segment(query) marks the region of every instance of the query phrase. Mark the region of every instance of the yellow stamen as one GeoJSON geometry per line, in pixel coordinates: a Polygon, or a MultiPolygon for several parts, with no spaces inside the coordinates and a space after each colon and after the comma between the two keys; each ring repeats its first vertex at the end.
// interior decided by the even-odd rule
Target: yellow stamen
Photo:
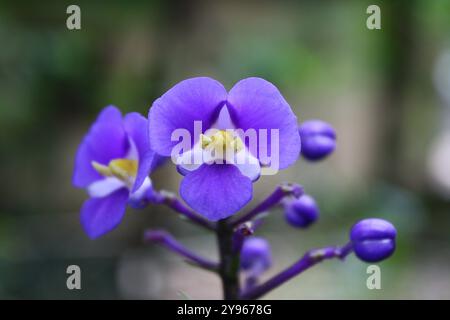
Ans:
{"type": "Polygon", "coordinates": [[[201,145],[204,150],[212,141],[213,140],[209,137],[203,134],[200,135],[201,145]]]}
{"type": "Polygon", "coordinates": [[[113,175],[122,180],[125,180],[136,176],[138,168],[138,164],[136,160],[122,159],[116,159],[111,161],[110,160],[109,166],[113,175]]]}
{"type": "Polygon", "coordinates": [[[96,171],[102,175],[107,177],[114,176],[123,181],[127,181],[131,178],[136,177],[138,168],[138,163],[136,160],[124,159],[114,159],[109,162],[108,166],[103,165],[97,162],[93,161],[92,165],[96,171]]]}
{"type": "Polygon", "coordinates": [[[234,137],[229,131],[223,130],[219,130],[213,135],[209,137],[205,135],[201,134],[201,145],[203,149],[215,149],[223,154],[228,150],[232,150],[235,152],[239,152],[244,146],[240,138],[238,137],[234,137]]]}
{"type": "Polygon", "coordinates": [[[101,164],[95,161],[92,161],[91,163],[94,169],[99,173],[104,176],[112,176],[112,174],[111,170],[108,166],[104,165],[101,164]]]}

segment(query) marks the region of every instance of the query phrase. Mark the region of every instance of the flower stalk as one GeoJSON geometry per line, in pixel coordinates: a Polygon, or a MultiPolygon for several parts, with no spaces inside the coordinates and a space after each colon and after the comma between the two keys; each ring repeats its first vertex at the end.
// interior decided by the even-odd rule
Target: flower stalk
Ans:
{"type": "Polygon", "coordinates": [[[348,254],[352,252],[352,244],[350,243],[342,247],[327,247],[319,249],[314,249],[309,251],[299,260],[291,266],[260,285],[252,288],[242,294],[240,299],[257,299],[294,277],[300,274],[311,267],[324,260],[335,258],[344,259],[348,254]]]}
{"type": "Polygon", "coordinates": [[[233,236],[235,232],[232,226],[228,223],[227,219],[219,220],[217,227],[217,238],[220,256],[219,275],[222,282],[224,300],[234,300],[239,299],[240,290],[239,279],[239,267],[240,263],[239,258],[239,251],[235,251],[235,246],[233,242],[233,236]]]}
{"type": "Polygon", "coordinates": [[[188,249],[182,245],[176,240],[167,232],[162,230],[152,230],[146,232],[144,236],[145,241],[149,242],[153,242],[159,244],[176,253],[186,258],[188,262],[207,270],[214,271],[218,271],[218,264],[200,256],[192,252],[188,249]]]}
{"type": "Polygon", "coordinates": [[[207,220],[197,214],[184,205],[173,193],[164,191],[159,193],[160,203],[165,205],[169,207],[180,214],[184,217],[189,221],[200,226],[212,231],[216,230],[216,224],[213,222],[207,220]]]}
{"type": "Polygon", "coordinates": [[[303,194],[303,188],[297,184],[293,184],[287,183],[278,186],[271,195],[270,195],[263,201],[257,206],[253,209],[239,218],[231,222],[232,226],[238,226],[241,224],[249,221],[258,215],[270,209],[276,205],[279,204],[282,199],[289,196],[293,196],[297,198],[303,194]]]}

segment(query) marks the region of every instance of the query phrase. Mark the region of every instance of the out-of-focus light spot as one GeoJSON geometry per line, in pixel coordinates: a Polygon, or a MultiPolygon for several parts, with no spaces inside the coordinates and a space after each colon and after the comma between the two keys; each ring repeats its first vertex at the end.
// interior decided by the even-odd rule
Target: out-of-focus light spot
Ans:
{"type": "Polygon", "coordinates": [[[438,136],[432,145],[429,155],[428,162],[428,170],[432,180],[435,185],[438,192],[442,193],[445,197],[450,199],[450,130],[448,130],[438,136]]]}
{"type": "Polygon", "coordinates": [[[450,49],[440,55],[436,63],[434,73],[434,83],[437,90],[440,96],[444,101],[445,106],[450,109],[450,49]]]}
{"type": "Polygon", "coordinates": [[[120,260],[118,265],[117,276],[118,288],[121,296],[126,299],[155,299],[161,297],[162,291],[164,287],[162,271],[162,266],[156,262],[154,257],[138,251],[125,254],[120,260]]]}

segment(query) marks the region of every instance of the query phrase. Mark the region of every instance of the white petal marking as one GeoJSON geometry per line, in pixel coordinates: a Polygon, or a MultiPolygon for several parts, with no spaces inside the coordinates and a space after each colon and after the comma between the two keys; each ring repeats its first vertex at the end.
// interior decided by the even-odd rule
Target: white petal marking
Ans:
{"type": "Polygon", "coordinates": [[[100,197],[104,197],[121,188],[126,186],[124,182],[115,177],[106,177],[106,178],[94,182],[87,187],[87,191],[90,196],[93,197],[99,198],[100,197]]]}
{"type": "Polygon", "coordinates": [[[152,183],[150,178],[148,177],[146,177],[143,183],[140,188],[133,193],[132,193],[130,197],[133,201],[134,199],[138,200],[141,199],[145,193],[148,189],[148,188],[152,187],[152,183]]]}
{"type": "Polygon", "coordinates": [[[248,177],[253,181],[257,180],[261,173],[261,166],[258,159],[251,154],[246,148],[245,148],[236,154],[234,164],[240,171],[243,175],[248,177]]]}
{"type": "Polygon", "coordinates": [[[193,171],[199,168],[203,163],[203,155],[204,151],[201,145],[200,141],[195,144],[193,148],[181,154],[177,159],[177,165],[188,171],[193,171]]]}

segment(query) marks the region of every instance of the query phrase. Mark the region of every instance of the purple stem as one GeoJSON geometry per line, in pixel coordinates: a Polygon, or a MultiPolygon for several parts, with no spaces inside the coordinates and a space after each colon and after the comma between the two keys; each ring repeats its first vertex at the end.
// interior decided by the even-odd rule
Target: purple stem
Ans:
{"type": "Polygon", "coordinates": [[[248,221],[249,221],[259,214],[263,212],[268,210],[279,203],[281,200],[287,196],[291,196],[300,197],[303,193],[303,189],[300,185],[296,184],[292,184],[286,183],[288,184],[283,184],[277,187],[271,195],[270,195],[263,201],[257,206],[253,209],[239,218],[231,222],[232,226],[237,226],[248,221]]]}
{"type": "Polygon", "coordinates": [[[174,194],[167,192],[159,192],[159,203],[164,204],[171,208],[185,217],[190,221],[208,229],[213,231],[216,230],[216,224],[206,220],[191,210],[182,203],[174,194]]]}
{"type": "Polygon", "coordinates": [[[260,285],[244,292],[241,296],[241,299],[257,299],[294,277],[318,263],[327,259],[337,258],[344,259],[348,254],[352,252],[352,244],[348,243],[343,247],[327,247],[319,249],[314,249],[309,251],[299,260],[294,264],[260,285]]]}
{"type": "Polygon", "coordinates": [[[208,260],[192,252],[181,244],[175,239],[167,232],[162,230],[151,230],[145,232],[144,236],[144,240],[149,242],[153,242],[159,244],[176,253],[186,258],[189,262],[208,270],[214,271],[218,271],[218,264],[214,262],[208,260]]]}
{"type": "Polygon", "coordinates": [[[257,285],[258,281],[258,277],[250,275],[245,280],[245,290],[248,291],[252,289],[257,285]]]}

